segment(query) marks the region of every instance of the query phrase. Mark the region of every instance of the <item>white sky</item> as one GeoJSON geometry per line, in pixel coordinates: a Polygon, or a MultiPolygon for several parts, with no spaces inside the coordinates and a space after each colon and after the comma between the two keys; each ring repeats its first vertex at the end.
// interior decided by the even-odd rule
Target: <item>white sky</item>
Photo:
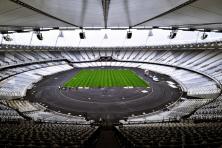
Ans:
{"type": "Polygon", "coordinates": [[[15,33],[10,35],[14,40],[10,42],[3,41],[1,33],[0,36],[0,40],[2,44],[12,44],[29,45],[36,46],[34,45],[51,46],[62,46],[85,47],[103,47],[126,46],[134,46],[157,45],[165,45],[174,44],[189,43],[204,42],[216,40],[222,40],[222,33],[213,33],[215,32],[208,33],[208,38],[204,40],[200,39],[202,32],[198,33],[199,32],[178,31],[176,38],[172,40],[168,38],[170,31],[168,30],[153,29],[153,37],[148,37],[149,30],[135,30],[131,29],[133,34],[131,39],[126,39],[126,35],[127,31],[125,30],[84,30],[86,35],[86,39],[80,41],[79,34],[82,30],[67,31],[63,31],[64,37],[58,37],[60,31],[57,30],[42,32],[44,39],[43,41],[39,41],[36,36],[36,34],[30,33],[15,33]],[[104,39],[105,34],[107,33],[108,39],[104,39]],[[57,44],[56,42],[57,39],[57,44]],[[33,38],[32,35],[33,34],[33,38]],[[31,39],[32,36],[32,40],[31,39]]]}

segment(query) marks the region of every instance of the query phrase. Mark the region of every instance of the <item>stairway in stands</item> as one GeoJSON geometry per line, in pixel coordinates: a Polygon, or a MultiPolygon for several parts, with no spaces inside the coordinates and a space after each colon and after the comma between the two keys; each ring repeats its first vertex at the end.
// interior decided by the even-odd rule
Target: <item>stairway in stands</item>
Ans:
{"type": "Polygon", "coordinates": [[[114,127],[112,126],[103,126],[102,128],[101,126],[100,136],[99,134],[98,140],[96,144],[96,148],[120,148],[119,142],[118,144],[116,137],[115,138],[115,134],[114,127]]]}

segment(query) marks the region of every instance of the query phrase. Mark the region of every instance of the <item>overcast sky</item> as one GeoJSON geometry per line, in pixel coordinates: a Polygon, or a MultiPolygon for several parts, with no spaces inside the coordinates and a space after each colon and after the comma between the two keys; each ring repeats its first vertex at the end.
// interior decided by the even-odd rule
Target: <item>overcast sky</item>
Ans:
{"type": "MultiPolygon", "coordinates": [[[[1,43],[6,44],[12,44],[31,45],[62,46],[85,47],[91,47],[98,46],[102,47],[119,46],[134,46],[157,45],[163,45],[187,43],[204,42],[200,39],[202,34],[200,31],[200,33],[196,32],[178,31],[176,38],[172,40],[168,38],[170,31],[156,29],[151,32],[153,32],[153,36],[149,37],[149,30],[131,30],[133,34],[131,39],[126,39],[126,35],[127,31],[125,30],[90,30],[84,31],[86,35],[86,39],[80,41],[79,34],[81,30],[69,31],[62,31],[64,36],[65,37],[58,37],[60,31],[56,30],[44,32],[42,32],[44,39],[43,41],[39,41],[36,36],[36,34],[30,33],[22,33],[10,34],[14,41],[8,42],[4,41],[0,33],[0,39],[1,43]],[[107,33],[108,39],[104,39],[105,34],[107,33]]],[[[206,42],[206,41],[221,40],[222,38],[222,33],[207,33],[209,37],[203,41],[206,42]]]]}

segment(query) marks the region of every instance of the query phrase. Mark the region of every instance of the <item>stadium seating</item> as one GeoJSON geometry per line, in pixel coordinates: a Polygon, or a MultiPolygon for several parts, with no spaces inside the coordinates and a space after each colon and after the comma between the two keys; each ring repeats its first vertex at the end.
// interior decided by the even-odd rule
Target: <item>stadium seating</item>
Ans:
{"type": "Polygon", "coordinates": [[[199,51],[160,51],[156,50],[152,51],[139,50],[125,51],[124,50],[120,51],[99,51],[85,50],[83,51],[71,51],[57,52],[55,51],[51,52],[47,51],[37,52],[26,52],[22,51],[18,52],[2,52],[0,56],[0,63],[2,63],[0,68],[4,68],[4,65],[10,66],[22,64],[27,63],[32,63],[44,61],[50,61],[62,59],[66,59],[72,62],[93,61],[105,56],[109,56],[119,61],[130,61],[154,63],[177,66],[202,72],[208,74],[212,75],[220,69],[221,58],[222,54],[220,51],[211,51],[207,50],[199,51]]]}
{"type": "Polygon", "coordinates": [[[177,106],[178,107],[171,108],[170,111],[158,111],[154,113],[149,114],[130,117],[128,118],[127,122],[154,122],[174,120],[179,120],[183,117],[191,113],[206,103],[218,97],[221,91],[221,89],[219,88],[217,83],[208,77],[205,76],[198,73],[183,69],[179,69],[172,67],[162,65],[150,64],[139,63],[127,62],[92,62],[88,63],[75,63],[74,66],[78,67],[82,67],[109,66],[132,67],[137,67],[145,70],[149,70],[169,75],[179,83],[183,89],[183,91],[186,91],[188,96],[200,98],[204,98],[202,99],[186,99],[185,102],[183,98],[180,102],[176,102],[177,106]],[[180,110],[183,109],[182,111],[180,110]]]}
{"type": "Polygon", "coordinates": [[[30,147],[70,147],[75,148],[84,147],[88,147],[91,145],[90,142],[90,138],[91,138],[95,135],[98,128],[99,127],[92,127],[89,125],[84,125],[62,124],[43,123],[21,122],[23,123],[15,122],[6,122],[8,123],[1,122],[0,125],[0,146],[3,147],[25,147],[23,146],[30,147]]]}
{"type": "Polygon", "coordinates": [[[86,121],[84,117],[81,117],[69,115],[64,114],[53,111],[49,112],[47,111],[32,111],[30,112],[24,112],[23,114],[28,117],[30,117],[35,121],[47,122],[56,123],[74,123],[83,124],[87,124],[92,123],[87,121],[86,121]]]}
{"type": "Polygon", "coordinates": [[[119,135],[122,140],[122,144],[126,146],[127,147],[163,147],[220,147],[222,144],[222,138],[221,134],[222,128],[222,124],[220,123],[196,123],[198,124],[192,123],[157,123],[153,124],[137,124],[120,126],[115,128],[120,132],[120,135],[119,135]]]}
{"type": "Polygon", "coordinates": [[[216,99],[210,102],[206,105],[197,110],[194,114],[189,117],[190,119],[195,120],[217,120],[222,118],[222,96],[221,96],[216,99]]]}
{"type": "Polygon", "coordinates": [[[135,63],[129,62],[91,62],[89,63],[75,63],[74,66],[79,67],[92,67],[103,66],[101,67],[108,66],[112,66],[131,67],[137,67],[142,69],[154,71],[160,73],[166,74],[170,76],[174,79],[179,83],[181,84],[181,88],[182,86],[185,92],[186,91],[189,96],[198,97],[200,98],[213,99],[219,95],[220,91],[220,89],[215,81],[203,75],[190,71],[167,66],[152,64],[135,63]]]}
{"type": "Polygon", "coordinates": [[[12,100],[8,101],[5,101],[6,104],[12,108],[16,109],[20,112],[27,112],[39,110],[39,109],[30,103],[29,101],[25,100],[12,100]]]}
{"type": "MultiPolygon", "coordinates": [[[[18,66],[20,67],[2,69],[2,75],[0,83],[0,100],[6,105],[13,109],[1,110],[2,119],[8,120],[25,119],[16,112],[19,111],[25,117],[29,117],[36,121],[49,122],[82,123],[87,124],[90,123],[84,119],[86,118],[76,116],[68,115],[63,114],[52,111],[46,111],[46,108],[37,103],[32,103],[25,100],[13,100],[16,99],[21,98],[25,96],[28,89],[32,88],[33,84],[39,81],[45,76],[51,75],[59,72],[69,70],[73,68],[64,61],[57,62],[50,62],[37,64],[37,63],[30,65],[18,66]],[[16,109],[17,111],[13,110],[16,109]]],[[[48,56],[51,54],[42,53],[40,52],[38,57],[43,59],[55,57],[56,56],[48,56]]],[[[31,54],[26,54],[25,52],[21,52],[23,56],[31,58],[31,54]]],[[[11,58],[12,55],[5,54],[11,58]]]]}
{"type": "Polygon", "coordinates": [[[152,113],[129,117],[127,120],[127,122],[122,122],[125,123],[144,123],[153,122],[172,121],[180,121],[181,118],[185,117],[190,114],[198,108],[210,101],[209,99],[189,99],[183,98],[181,99],[167,107],[166,109],[158,111],[152,113]]]}
{"type": "Polygon", "coordinates": [[[0,148],[64,148],[155,148],[159,147],[166,148],[222,148],[222,12],[222,0],[112,0],[4,0],[0,0],[0,148]]]}
{"type": "MultiPolygon", "coordinates": [[[[37,51],[1,52],[0,57],[0,96],[1,100],[9,100],[23,97],[28,89],[32,88],[33,84],[42,79],[42,77],[63,71],[72,69],[71,62],[74,67],[99,67],[110,66],[131,67],[135,67],[168,75],[179,83],[182,90],[186,93],[189,98],[179,100],[175,102],[173,108],[167,107],[168,111],[161,111],[149,114],[136,117],[129,117],[130,121],[137,121],[162,120],[180,119],[201,107],[205,104],[217,98],[221,92],[220,86],[222,81],[221,66],[222,52],[217,50],[203,50],[199,51],[193,50],[186,51],[182,50],[123,50],[78,50],[74,51],[37,51]],[[118,61],[97,61],[102,57],[111,57],[118,61]],[[199,100],[194,98],[201,98],[205,100],[199,100]]],[[[53,113],[43,113],[39,110],[35,111],[34,108],[27,116],[31,117],[36,120],[39,119],[51,119],[38,116],[41,115],[46,116],[53,113]]],[[[194,119],[201,110],[201,109],[190,118],[194,119]]],[[[27,110],[19,110],[22,112],[27,110]]],[[[24,108],[28,110],[31,108],[24,108]]]]}
{"type": "Polygon", "coordinates": [[[0,104],[0,121],[14,121],[23,120],[24,118],[17,113],[18,112],[13,109],[2,104],[0,104]]]}
{"type": "Polygon", "coordinates": [[[41,64],[37,64],[26,67],[22,67],[23,72],[20,73],[16,70],[22,70],[20,69],[15,69],[19,74],[9,77],[0,83],[0,98],[3,99],[14,99],[23,97],[26,95],[26,91],[31,88],[32,88],[33,84],[37,82],[42,79],[43,76],[51,75],[59,72],[69,70],[73,68],[66,63],[62,62],[52,62],[54,63],[41,64]]]}
{"type": "Polygon", "coordinates": [[[32,103],[26,100],[6,100],[2,101],[3,104],[9,106],[9,107],[2,108],[1,112],[3,117],[5,118],[9,116],[12,119],[16,119],[21,116],[17,113],[17,111],[24,117],[21,117],[21,119],[25,118],[29,118],[33,120],[34,121],[48,122],[55,123],[72,123],[85,124],[89,124],[93,121],[85,121],[87,120],[83,117],[79,116],[68,115],[49,110],[45,107],[38,103],[32,103]]]}
{"type": "MultiPolygon", "coordinates": [[[[52,52],[48,51],[34,52],[26,52],[22,51],[18,52],[2,52],[0,56],[0,64],[1,62],[0,68],[4,68],[4,65],[10,66],[28,63],[32,63],[44,61],[50,61],[57,60],[66,59],[72,62],[79,62],[94,61],[100,58],[100,57],[109,56],[119,61],[125,62],[142,62],[162,64],[167,65],[180,67],[189,69],[201,72],[207,74],[211,75],[213,78],[217,73],[219,69],[220,71],[222,53],[219,51],[211,51],[207,50],[199,51],[161,51],[157,50],[151,51],[141,50],[123,51],[125,50],[117,51],[100,51],[84,50],[82,51],[70,51],[58,52],[54,51],[52,52]]],[[[221,77],[216,76],[215,79],[221,81],[221,77]]]]}
{"type": "Polygon", "coordinates": [[[218,96],[219,92],[220,94],[220,89],[214,81],[205,76],[201,75],[197,73],[192,72],[185,70],[178,69],[170,67],[163,66],[157,65],[141,65],[143,68],[161,73],[167,74],[176,80],[182,83],[182,85],[187,92],[188,95],[190,96],[202,98],[213,99],[218,96]]]}

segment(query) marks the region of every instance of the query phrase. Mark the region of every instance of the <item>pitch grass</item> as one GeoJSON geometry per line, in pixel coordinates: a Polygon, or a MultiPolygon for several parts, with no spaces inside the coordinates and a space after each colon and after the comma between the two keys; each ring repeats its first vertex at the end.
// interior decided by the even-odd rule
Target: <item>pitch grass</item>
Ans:
{"type": "Polygon", "coordinates": [[[121,69],[89,69],[85,70],[81,70],[73,77],[67,82],[64,85],[64,87],[69,87],[67,88],[74,87],[87,87],[91,88],[110,87],[147,87],[149,86],[148,83],[138,76],[137,75],[136,73],[131,70],[121,69]]]}

